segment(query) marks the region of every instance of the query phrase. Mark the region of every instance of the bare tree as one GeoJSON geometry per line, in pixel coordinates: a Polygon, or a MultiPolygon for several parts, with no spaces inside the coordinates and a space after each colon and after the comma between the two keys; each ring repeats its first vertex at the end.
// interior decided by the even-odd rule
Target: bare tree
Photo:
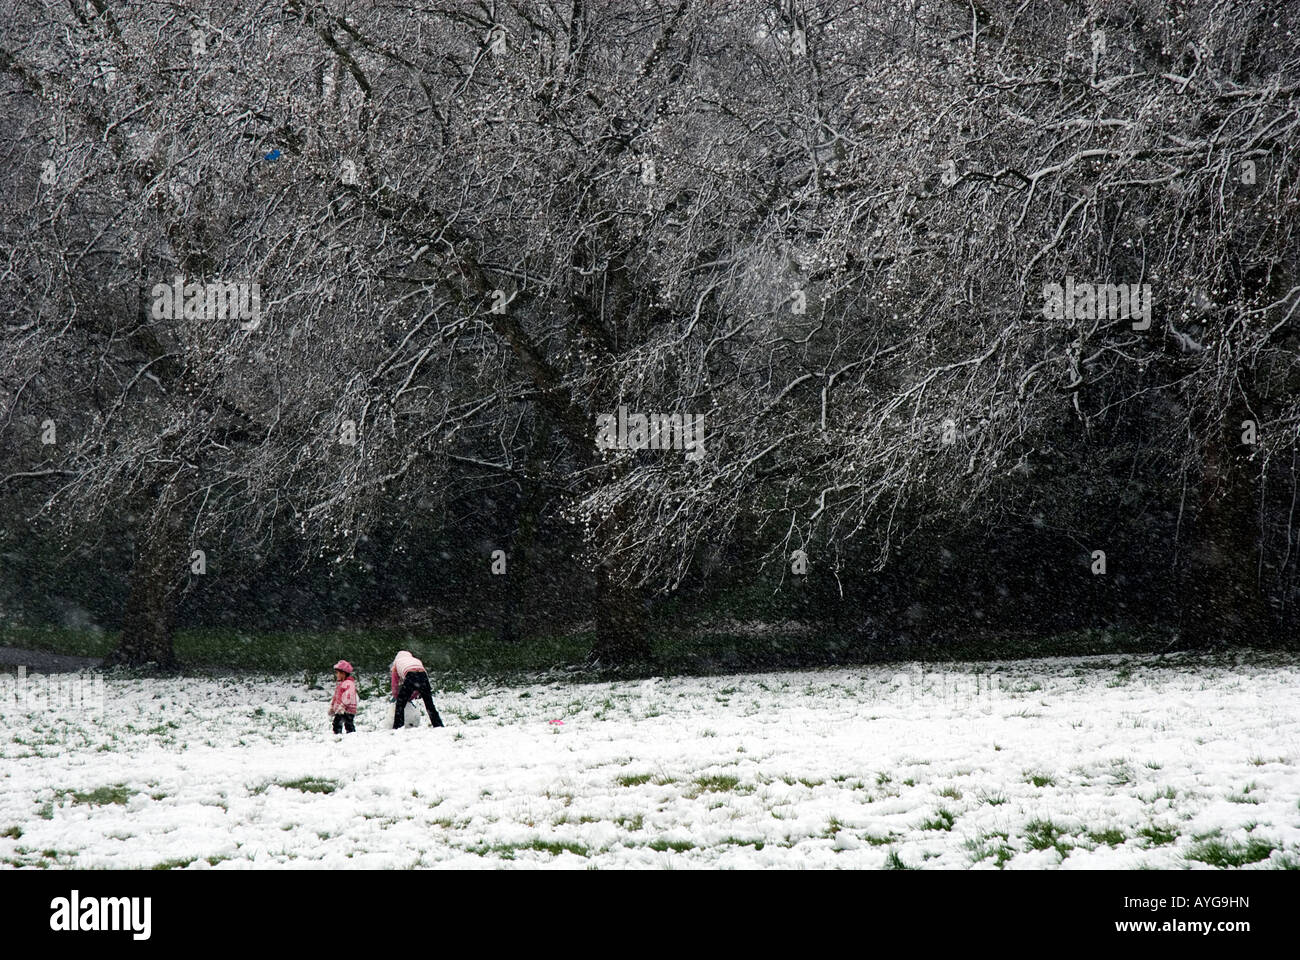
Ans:
{"type": "Polygon", "coordinates": [[[1219,632],[1262,624],[1262,590],[1249,558],[1281,535],[1290,567],[1292,529],[1246,521],[1261,502],[1259,480],[1294,457],[1295,396],[1297,55],[1271,25],[1295,11],[1199,2],[1174,19],[1157,3],[1055,9],[1007,3],[629,2],[360,7],[331,3],[238,2],[186,12],[151,4],[60,11],[9,0],[13,37],[0,51],[14,133],[5,140],[21,212],[7,220],[8,321],[0,360],[7,442],[26,453],[15,478],[55,480],[49,502],[77,515],[145,500],[157,505],[139,539],[137,574],[124,657],[166,659],[169,640],[132,641],[168,604],[162,585],[204,536],[270,537],[287,522],[341,554],[383,513],[425,498],[503,481],[562,503],[586,546],[579,561],[598,583],[596,656],[608,663],[648,656],[643,599],[699,575],[720,544],[751,543],[774,566],[798,550],[837,573],[865,544],[881,566],[911,530],[999,514],[1042,493],[1036,473],[1065,430],[1099,444],[1125,444],[1123,411],[1158,402],[1168,417],[1152,452],[1188,492],[1193,594],[1188,627],[1219,632]],[[259,284],[264,310],[256,326],[152,315],[149,294],[172,276],[259,284]],[[600,444],[602,417],[702,417],[692,450],[600,444]],[[69,425],[52,449],[34,439],[45,412],[69,425]],[[1051,316],[1050,284],[1073,298],[1051,316]]]}

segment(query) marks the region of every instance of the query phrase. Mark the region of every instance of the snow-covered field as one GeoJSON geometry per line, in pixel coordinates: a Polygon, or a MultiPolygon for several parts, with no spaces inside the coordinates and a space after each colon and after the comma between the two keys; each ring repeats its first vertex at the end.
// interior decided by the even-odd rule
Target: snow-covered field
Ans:
{"type": "Polygon", "coordinates": [[[327,732],[328,689],[307,689],[305,678],[153,680],[109,677],[103,712],[19,696],[12,674],[0,682],[0,863],[10,866],[235,868],[240,867],[828,867],[1035,868],[1295,866],[1300,862],[1300,660],[1249,656],[1235,662],[1102,657],[989,664],[921,671],[904,665],[739,676],[586,684],[566,680],[435,693],[448,727],[378,730],[383,700],[363,700],[357,734],[337,738],[327,732]]]}

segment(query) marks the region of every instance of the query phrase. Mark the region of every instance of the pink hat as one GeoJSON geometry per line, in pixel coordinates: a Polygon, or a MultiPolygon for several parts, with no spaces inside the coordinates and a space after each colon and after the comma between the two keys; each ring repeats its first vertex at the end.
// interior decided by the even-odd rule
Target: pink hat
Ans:
{"type": "Polygon", "coordinates": [[[348,674],[353,674],[354,672],[353,666],[348,661],[340,659],[331,669],[343,671],[348,674]]]}

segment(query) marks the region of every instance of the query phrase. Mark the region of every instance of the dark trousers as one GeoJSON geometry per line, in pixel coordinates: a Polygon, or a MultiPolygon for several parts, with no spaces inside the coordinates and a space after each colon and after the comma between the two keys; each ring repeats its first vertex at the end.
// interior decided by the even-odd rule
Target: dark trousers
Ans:
{"type": "Polygon", "coordinates": [[[344,713],[334,715],[332,725],[334,734],[338,734],[342,733],[344,728],[349,733],[355,732],[354,715],[344,713]]]}
{"type": "Polygon", "coordinates": [[[433,703],[431,689],[426,673],[422,671],[410,670],[402,681],[396,700],[394,729],[404,727],[404,710],[407,703],[418,693],[424,704],[433,727],[445,726],[433,703]]]}

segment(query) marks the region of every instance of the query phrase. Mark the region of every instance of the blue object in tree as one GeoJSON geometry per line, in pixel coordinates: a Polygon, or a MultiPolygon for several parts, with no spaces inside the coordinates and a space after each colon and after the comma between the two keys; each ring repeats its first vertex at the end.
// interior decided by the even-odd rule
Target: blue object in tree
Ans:
{"type": "Polygon", "coordinates": [[[264,158],[269,161],[275,161],[279,159],[281,155],[281,151],[277,148],[265,154],[264,158]]]}

